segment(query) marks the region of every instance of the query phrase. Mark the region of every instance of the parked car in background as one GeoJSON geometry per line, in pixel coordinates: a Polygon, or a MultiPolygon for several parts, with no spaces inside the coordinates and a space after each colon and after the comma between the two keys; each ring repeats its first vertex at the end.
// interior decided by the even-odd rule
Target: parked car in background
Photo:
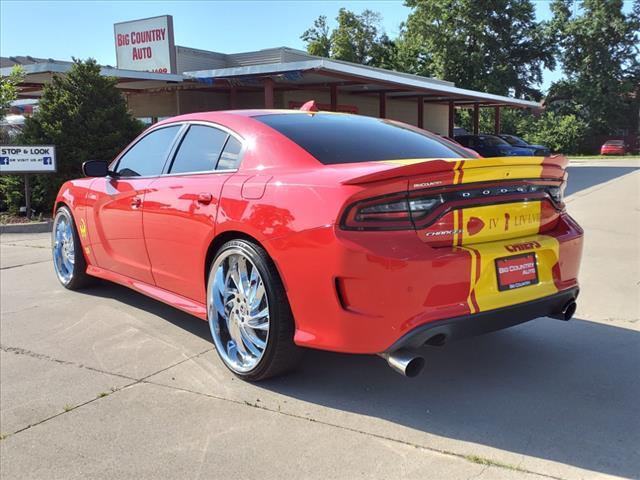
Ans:
{"type": "Polygon", "coordinates": [[[623,140],[607,140],[601,147],[600,151],[601,155],[623,155],[627,153],[627,149],[623,140]]]}
{"type": "Polygon", "coordinates": [[[498,136],[510,144],[510,145],[518,147],[531,148],[535,149],[535,156],[548,156],[551,154],[551,150],[547,146],[537,145],[531,144],[526,141],[520,137],[510,134],[500,134],[498,136]]]}
{"type": "Polygon", "coordinates": [[[484,157],[526,156],[537,156],[535,148],[515,147],[496,135],[483,134],[477,135],[461,135],[455,137],[455,141],[466,147],[475,151],[484,157]]]}
{"type": "Polygon", "coordinates": [[[441,135],[437,135],[441,138],[449,142],[450,142],[460,148],[464,149],[465,152],[472,157],[476,158],[480,158],[481,156],[479,153],[474,150],[467,147],[465,147],[458,142],[453,138],[447,136],[441,135]]]}

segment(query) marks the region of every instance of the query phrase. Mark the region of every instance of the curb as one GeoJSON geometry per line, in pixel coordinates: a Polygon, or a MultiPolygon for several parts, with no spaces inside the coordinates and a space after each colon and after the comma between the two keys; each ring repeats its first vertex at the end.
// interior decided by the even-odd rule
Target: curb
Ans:
{"type": "Polygon", "coordinates": [[[36,222],[13,224],[0,225],[0,233],[40,233],[51,232],[53,223],[52,220],[41,222],[36,222]]]}

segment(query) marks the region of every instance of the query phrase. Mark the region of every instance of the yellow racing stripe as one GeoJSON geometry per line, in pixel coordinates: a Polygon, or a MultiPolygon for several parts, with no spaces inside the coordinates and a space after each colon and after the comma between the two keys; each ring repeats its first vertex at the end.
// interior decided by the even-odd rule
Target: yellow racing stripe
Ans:
{"type": "Polygon", "coordinates": [[[464,208],[461,212],[461,219],[459,228],[463,230],[463,244],[474,244],[521,237],[538,233],[541,219],[541,201],[528,201],[503,204],[494,204],[464,208]]]}
{"type": "Polygon", "coordinates": [[[557,289],[553,277],[553,268],[558,261],[559,255],[559,242],[553,237],[542,235],[536,235],[520,239],[524,241],[536,241],[541,247],[526,253],[535,253],[537,264],[539,283],[532,285],[501,292],[498,288],[495,260],[513,255],[506,250],[504,246],[514,242],[511,240],[499,241],[474,245],[473,248],[478,252],[480,259],[480,271],[476,281],[476,262],[473,262],[471,277],[473,279],[468,299],[470,306],[472,295],[474,295],[480,311],[485,311],[517,304],[533,300],[557,293],[557,289]]]}
{"type": "MultiPolygon", "coordinates": [[[[468,306],[471,313],[495,309],[529,301],[556,293],[557,289],[553,277],[553,268],[558,263],[559,245],[555,238],[538,234],[541,218],[541,202],[535,201],[472,207],[453,211],[453,249],[462,249],[470,255],[468,306]],[[495,259],[512,256],[514,252],[506,248],[509,244],[531,242],[537,247],[519,253],[535,253],[538,273],[538,283],[511,290],[499,291],[495,259]]],[[[453,185],[541,177],[544,157],[500,157],[495,158],[451,159],[436,159],[453,164],[453,185]]],[[[400,159],[383,161],[395,165],[412,165],[435,159],[400,159]]]]}
{"type": "Polygon", "coordinates": [[[490,310],[529,301],[556,293],[557,289],[553,277],[553,269],[559,259],[559,243],[554,237],[538,234],[540,223],[541,202],[535,201],[473,207],[462,209],[458,228],[462,230],[462,248],[469,252],[471,259],[469,294],[467,300],[471,312],[490,310]],[[513,256],[513,249],[507,249],[510,244],[524,244],[533,245],[525,251],[518,251],[518,253],[535,253],[538,273],[538,284],[502,291],[498,287],[498,278],[495,263],[496,259],[513,256]]]}
{"type": "Polygon", "coordinates": [[[464,184],[478,182],[530,178],[540,178],[542,173],[544,157],[526,157],[503,157],[460,159],[427,158],[383,160],[381,163],[406,166],[436,160],[452,163],[454,172],[454,184],[464,184]]]}
{"type": "Polygon", "coordinates": [[[472,248],[464,247],[459,247],[468,253],[470,258],[470,277],[469,292],[467,298],[467,302],[469,309],[472,314],[478,312],[478,309],[474,303],[473,298],[471,298],[475,295],[476,279],[477,274],[478,276],[476,254],[472,248]]]}

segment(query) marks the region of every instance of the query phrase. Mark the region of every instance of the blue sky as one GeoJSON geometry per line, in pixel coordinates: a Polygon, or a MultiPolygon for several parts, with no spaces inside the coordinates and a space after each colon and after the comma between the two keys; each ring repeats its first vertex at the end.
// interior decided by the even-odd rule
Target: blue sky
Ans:
{"type": "MultiPolygon", "coordinates": [[[[231,53],[281,46],[304,49],[300,36],[319,15],[325,15],[332,21],[341,7],[358,12],[368,8],[382,13],[384,29],[391,38],[397,35],[400,23],[405,20],[410,10],[399,1],[382,0],[356,1],[207,1],[23,1],[1,0],[0,5],[0,52],[2,56],[23,55],[59,59],[94,57],[101,64],[115,65],[115,49],[113,43],[113,23],[166,14],[174,15],[175,44],[196,48],[231,53]]],[[[536,1],[536,13],[539,19],[547,19],[550,15],[548,1],[536,1]]],[[[545,72],[545,88],[560,72],[545,72]]]]}

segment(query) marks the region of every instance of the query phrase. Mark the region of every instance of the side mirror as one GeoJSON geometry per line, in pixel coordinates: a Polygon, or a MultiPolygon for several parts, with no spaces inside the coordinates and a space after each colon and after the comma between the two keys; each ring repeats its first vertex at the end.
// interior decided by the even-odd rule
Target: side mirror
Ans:
{"type": "Polygon", "coordinates": [[[98,160],[90,160],[82,163],[82,170],[84,175],[88,177],[105,177],[109,175],[108,164],[106,161],[98,160]]]}

